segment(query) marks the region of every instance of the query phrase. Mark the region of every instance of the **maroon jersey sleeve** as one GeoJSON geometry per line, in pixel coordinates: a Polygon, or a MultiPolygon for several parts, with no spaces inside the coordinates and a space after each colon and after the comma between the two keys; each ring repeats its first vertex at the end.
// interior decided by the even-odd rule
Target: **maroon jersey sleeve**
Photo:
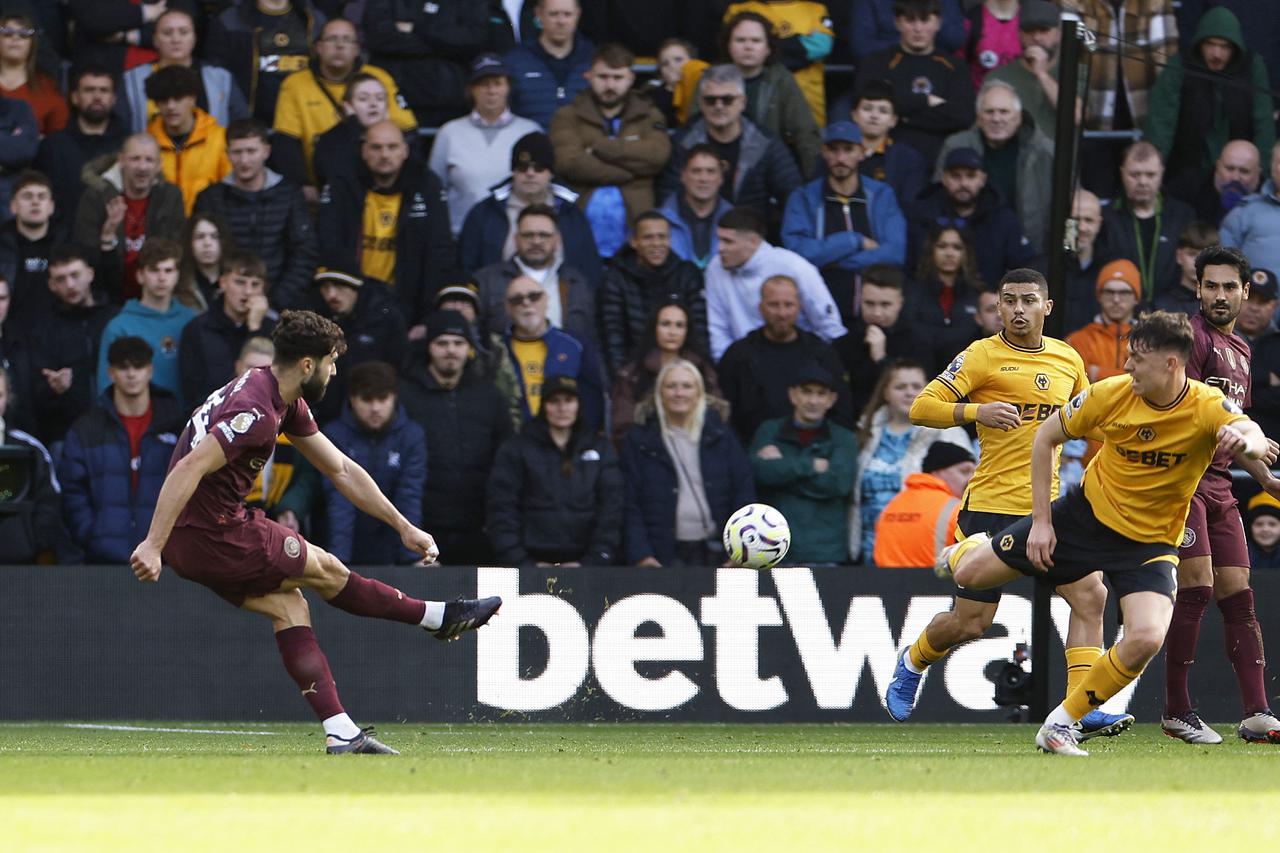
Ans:
{"type": "Polygon", "coordinates": [[[1191,355],[1186,366],[1187,378],[1203,381],[1205,376],[1206,361],[1213,351],[1212,343],[1209,332],[1205,327],[1203,317],[1198,314],[1191,318],[1191,325],[1193,329],[1193,347],[1191,355]]]}
{"type": "Polygon", "coordinates": [[[210,424],[208,430],[217,440],[221,446],[228,463],[234,462],[247,452],[275,442],[278,432],[274,418],[257,407],[242,408],[238,411],[229,406],[221,417],[210,424]]]}
{"type": "Polygon", "coordinates": [[[303,399],[299,398],[287,408],[281,419],[281,432],[291,436],[300,437],[306,437],[318,433],[318,428],[308,404],[303,399]]]}

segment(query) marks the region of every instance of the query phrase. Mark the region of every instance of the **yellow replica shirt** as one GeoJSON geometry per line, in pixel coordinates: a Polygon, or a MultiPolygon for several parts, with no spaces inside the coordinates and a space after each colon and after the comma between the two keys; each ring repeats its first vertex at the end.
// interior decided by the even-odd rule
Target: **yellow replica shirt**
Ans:
{"type": "MultiPolygon", "coordinates": [[[[722,21],[727,22],[738,13],[748,11],[760,14],[772,23],[779,39],[815,34],[834,35],[827,7],[823,4],[812,0],[776,0],[769,2],[757,0],[729,4],[722,21]]],[[[824,63],[813,62],[794,71],[793,75],[807,102],[820,129],[826,125],[824,63]]]]}
{"type": "MultiPolygon", "coordinates": [[[[1008,402],[1021,410],[1021,426],[1007,431],[977,425],[981,461],[965,491],[963,506],[972,511],[1023,516],[1031,512],[1030,471],[1031,447],[1037,427],[1088,385],[1084,366],[1079,354],[1062,340],[1043,336],[1040,346],[1029,350],[1010,343],[1002,333],[972,343],[921,393],[952,405],[967,398],[970,403],[1008,402]]],[[[1058,493],[1057,466],[1054,462],[1053,495],[1058,493]]]]}
{"type": "Polygon", "coordinates": [[[361,272],[366,276],[378,279],[393,285],[396,265],[397,226],[402,198],[401,193],[381,193],[370,190],[366,192],[362,223],[361,272]]]}
{"type": "Polygon", "coordinates": [[[1103,379],[1072,399],[1058,414],[1064,431],[1071,437],[1089,436],[1103,440],[1103,447],[1086,468],[1083,482],[1084,494],[1097,518],[1106,526],[1131,539],[1177,546],[1182,538],[1191,497],[1214,456],[1217,446],[1217,431],[1224,425],[1247,419],[1236,405],[1226,399],[1221,391],[1192,379],[1171,405],[1159,409],[1133,393],[1128,375],[1103,379]]]}
{"type": "Polygon", "coordinates": [[[546,342],[540,339],[528,341],[512,338],[511,346],[516,358],[525,391],[525,398],[531,415],[537,415],[540,409],[541,395],[547,351],[546,342]]]}

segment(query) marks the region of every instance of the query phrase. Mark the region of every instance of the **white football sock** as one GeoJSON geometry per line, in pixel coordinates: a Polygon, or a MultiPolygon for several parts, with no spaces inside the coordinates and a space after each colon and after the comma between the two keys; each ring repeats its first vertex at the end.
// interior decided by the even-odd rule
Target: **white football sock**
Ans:
{"type": "Polygon", "coordinates": [[[901,657],[905,668],[909,671],[916,674],[923,674],[924,670],[918,668],[913,664],[909,650],[901,657]]]}
{"type": "Polygon", "coordinates": [[[445,602],[429,601],[425,601],[426,607],[420,625],[426,629],[432,631],[437,630],[442,626],[445,607],[445,602]]]}
{"type": "Polygon", "coordinates": [[[1046,724],[1053,724],[1065,726],[1070,726],[1077,722],[1065,709],[1063,704],[1059,704],[1048,716],[1045,721],[1046,724]]]}
{"type": "Polygon", "coordinates": [[[349,741],[360,735],[360,729],[346,713],[341,713],[323,720],[322,726],[326,734],[342,738],[349,741]]]}

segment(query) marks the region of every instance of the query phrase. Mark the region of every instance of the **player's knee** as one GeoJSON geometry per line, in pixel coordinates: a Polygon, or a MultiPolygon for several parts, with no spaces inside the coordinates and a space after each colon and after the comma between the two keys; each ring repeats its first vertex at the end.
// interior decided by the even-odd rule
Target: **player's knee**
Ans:
{"type": "Polygon", "coordinates": [[[1216,600],[1220,601],[1242,592],[1250,587],[1249,569],[1244,567],[1229,567],[1215,571],[1214,582],[1214,596],[1216,600]]]}
{"type": "Polygon", "coordinates": [[[954,580],[957,586],[978,589],[979,571],[976,560],[970,559],[954,569],[954,580]]]}
{"type": "Polygon", "coordinates": [[[1107,600],[1107,588],[1100,578],[1095,581],[1077,585],[1073,587],[1068,600],[1074,614],[1081,619],[1092,623],[1102,620],[1107,600]]]}
{"type": "Polygon", "coordinates": [[[1141,660],[1143,664],[1155,657],[1162,645],[1165,637],[1165,631],[1162,627],[1154,625],[1126,625],[1123,641],[1128,648],[1127,658],[1141,660]]]}

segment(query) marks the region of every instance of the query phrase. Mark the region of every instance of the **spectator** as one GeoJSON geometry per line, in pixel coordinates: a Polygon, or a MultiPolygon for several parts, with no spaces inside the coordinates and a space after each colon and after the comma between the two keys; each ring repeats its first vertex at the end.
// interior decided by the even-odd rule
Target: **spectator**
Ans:
{"type": "Polygon", "coordinates": [[[227,156],[225,130],[207,113],[196,106],[196,99],[200,89],[200,80],[196,72],[181,66],[168,66],[148,77],[145,86],[148,98],[156,103],[157,114],[148,127],[148,132],[159,144],[162,170],[165,178],[181,190],[184,203],[184,213],[189,214],[200,191],[225,177],[231,169],[227,156]]]}
{"type": "Polygon", "coordinates": [[[977,97],[977,119],[974,127],[949,136],[943,144],[936,175],[940,179],[949,151],[967,147],[981,154],[987,181],[1015,211],[1033,250],[1038,253],[1044,250],[1048,234],[1051,187],[1044,177],[1052,172],[1053,145],[1044,135],[1022,122],[1023,106],[1013,86],[1001,81],[993,81],[983,86],[977,97]]]}
{"type": "Polygon", "coordinates": [[[479,289],[481,327],[488,333],[505,331],[508,315],[504,306],[509,283],[516,277],[523,276],[537,283],[543,290],[546,315],[552,325],[568,332],[580,340],[594,342],[596,334],[596,310],[593,288],[581,273],[561,260],[561,239],[558,218],[552,208],[542,205],[530,205],[519,212],[516,221],[516,253],[512,258],[480,269],[475,276],[479,289]]]}
{"type": "Polygon", "coordinates": [[[27,495],[24,500],[0,502],[0,564],[12,565],[33,563],[49,554],[56,546],[62,530],[60,485],[54,472],[50,453],[38,439],[26,432],[6,424],[7,405],[10,395],[10,379],[6,371],[0,369],[0,444],[9,448],[28,463],[24,466],[27,478],[14,489],[27,495]]]}
{"type": "MultiPolygon", "coordinates": [[[[727,19],[721,31],[721,56],[735,66],[743,78],[745,98],[744,115],[769,136],[779,138],[787,145],[806,177],[811,177],[817,160],[821,141],[815,112],[795,79],[779,61],[779,47],[774,27],[766,17],[755,11],[741,11],[727,19]]],[[[691,118],[699,114],[702,103],[696,100],[692,106],[691,118]]],[[[825,117],[825,108],[816,116],[825,117]]]]}
{"type": "Polygon", "coordinates": [[[931,360],[926,366],[933,373],[947,363],[955,353],[962,352],[978,333],[975,322],[978,296],[985,284],[978,275],[974,246],[963,231],[949,226],[935,226],[925,240],[916,274],[917,301],[915,307],[915,322],[918,332],[930,342],[931,360]]]}
{"type": "Polygon", "coordinates": [[[194,206],[196,210],[213,213],[229,224],[236,245],[258,255],[264,262],[273,304],[279,309],[307,307],[310,303],[310,278],[316,265],[317,247],[309,209],[300,187],[265,166],[272,150],[267,127],[253,118],[233,122],[226,132],[227,152],[232,170],[226,177],[199,193],[194,206]]]}
{"type": "Polygon", "coordinates": [[[1272,148],[1270,163],[1270,177],[1257,193],[1246,196],[1221,222],[1222,245],[1240,248],[1250,260],[1251,264],[1274,270],[1280,270],[1280,141],[1272,148]]]}
{"type": "Polygon", "coordinates": [[[170,7],[155,22],[153,43],[157,54],[155,62],[137,65],[124,74],[122,81],[123,98],[116,104],[131,133],[142,133],[149,127],[158,111],[155,102],[146,94],[145,83],[154,72],[169,66],[181,66],[198,72],[200,82],[196,106],[211,116],[218,125],[226,127],[234,120],[245,118],[249,115],[248,102],[226,68],[198,62],[195,57],[197,30],[193,16],[183,9],[170,7]]]}
{"type": "MultiPolygon", "coordinates": [[[[301,177],[304,195],[313,203],[319,200],[318,188],[335,182],[340,178],[358,181],[364,168],[361,152],[367,128],[390,119],[388,90],[380,79],[364,72],[357,72],[343,90],[342,107],[345,117],[315,139],[311,159],[315,185],[308,182],[312,179],[304,173],[302,161],[297,157],[286,157],[280,167],[287,176],[301,177]]],[[[421,159],[421,145],[416,131],[405,131],[404,138],[411,160],[421,159]]]]}
{"type": "Polygon", "coordinates": [[[892,86],[886,81],[873,80],[868,82],[858,94],[850,116],[861,132],[863,157],[858,167],[859,175],[885,183],[893,188],[900,207],[906,208],[915,202],[925,184],[929,168],[921,154],[909,144],[897,144],[890,134],[897,126],[899,120],[892,86]]]}
{"type": "Polygon", "coordinates": [[[1076,222],[1076,246],[1066,265],[1063,287],[1065,305],[1055,305],[1055,309],[1064,311],[1063,334],[1069,334],[1092,322],[1100,307],[1095,294],[1097,278],[1107,259],[1098,252],[1099,235],[1102,223],[1102,208],[1097,196],[1084,188],[1077,188],[1074,194],[1072,215],[1076,222]]]}
{"type": "Polygon", "coordinates": [[[14,218],[0,226],[0,273],[10,285],[12,299],[9,310],[10,326],[30,330],[53,310],[53,298],[48,287],[48,259],[54,246],[66,242],[66,228],[54,219],[56,209],[52,186],[46,177],[38,172],[27,170],[16,176],[9,208],[14,218]]]}
{"type": "MultiPolygon", "coordinates": [[[[732,424],[744,443],[749,442],[763,421],[783,416],[791,410],[788,392],[793,378],[810,364],[817,364],[836,378],[844,373],[839,358],[831,346],[816,335],[797,328],[796,322],[800,309],[800,295],[794,279],[778,274],[767,279],[760,288],[759,311],[765,323],[728,347],[719,363],[718,376],[725,396],[730,406],[732,424]]],[[[852,425],[854,419],[847,383],[833,378],[830,386],[841,390],[833,417],[837,422],[852,425]]]]}
{"type": "MultiPolygon", "coordinates": [[[[156,60],[156,52],[150,48],[154,35],[154,23],[170,6],[165,2],[135,3],[130,0],[68,0],[67,6],[74,39],[71,53],[78,61],[103,67],[116,79],[131,68],[156,60]]],[[[188,7],[188,3],[175,0],[173,7],[188,7]]]]}
{"type": "Polygon", "coordinates": [[[361,155],[368,170],[355,179],[339,178],[323,190],[317,221],[317,238],[325,252],[320,259],[328,265],[360,270],[361,275],[389,283],[414,340],[425,335],[424,316],[439,286],[441,272],[449,265],[453,255],[448,213],[439,179],[422,164],[408,159],[408,149],[401,130],[389,120],[367,127],[361,155]]]}
{"type": "Polygon", "coordinates": [[[651,341],[645,339],[646,328],[657,306],[674,302],[684,306],[690,319],[690,326],[687,331],[690,342],[705,353],[707,345],[706,305],[701,272],[692,263],[680,259],[671,250],[671,225],[662,214],[651,210],[643,213],[636,219],[628,247],[613,258],[607,268],[600,293],[600,326],[606,365],[610,378],[642,347],[647,347],[651,341]]]}
{"type": "Polygon", "coordinates": [[[1020,22],[1020,0],[981,0],[968,11],[966,22],[966,37],[963,57],[968,64],[974,91],[980,90],[989,73],[1014,61],[1021,54],[1018,34],[1020,22]]]}
{"type": "Polygon", "coordinates": [[[206,312],[187,324],[183,330],[179,347],[179,359],[183,399],[200,402],[235,375],[235,363],[247,341],[255,336],[269,337],[277,320],[269,308],[266,292],[265,265],[254,255],[236,250],[223,252],[219,293],[206,312]]]}
{"type": "Polygon", "coordinates": [[[505,56],[506,66],[512,70],[513,86],[511,105],[515,113],[533,120],[543,128],[548,128],[555,112],[567,104],[587,87],[586,74],[591,67],[594,45],[577,32],[582,10],[579,0],[536,0],[535,13],[541,25],[537,33],[511,49],[505,56]]]}
{"type": "Polygon", "coordinates": [[[104,355],[108,380],[93,406],[76,420],[68,432],[58,464],[58,475],[63,491],[64,517],[71,541],[71,561],[95,564],[127,564],[134,548],[146,536],[173,450],[185,422],[185,411],[170,393],[151,384],[153,349],[140,337],[121,337],[114,340],[104,355]]]}
{"type": "Polygon", "coordinates": [[[679,176],[680,187],[666,199],[660,211],[670,224],[671,251],[682,260],[691,262],[700,269],[705,269],[718,250],[716,232],[719,219],[733,207],[720,193],[725,180],[719,156],[710,145],[703,143],[690,148],[684,158],[684,164],[679,176]]]}
{"type": "Polygon", "coordinates": [[[1141,293],[1141,282],[1137,267],[1130,261],[1121,258],[1102,267],[1097,279],[1097,300],[1101,306],[1101,311],[1096,320],[1068,336],[1066,340],[1080,355],[1085,365],[1090,384],[1106,378],[1123,374],[1129,354],[1128,335],[1141,293]]]}
{"type": "Polygon", "coordinates": [[[873,563],[880,568],[930,568],[943,548],[954,543],[962,495],[976,467],[973,454],[965,447],[939,440],[930,445],[921,467],[921,473],[908,474],[902,490],[888,504],[877,520],[873,563]]]}
{"type": "Polygon", "coordinates": [[[581,408],[581,422],[594,431],[604,424],[604,402],[598,358],[590,344],[554,326],[548,321],[546,291],[533,279],[520,275],[511,281],[506,292],[506,307],[511,323],[503,339],[519,381],[518,400],[525,424],[539,414],[544,397],[543,386],[555,375],[569,377],[575,381],[581,408]]]}
{"type": "Polygon", "coordinates": [[[998,334],[1004,330],[1004,322],[998,311],[999,297],[995,291],[983,290],[978,294],[977,309],[974,319],[979,329],[978,337],[988,337],[998,334]]]}
{"type": "Polygon", "coordinates": [[[465,113],[467,109],[465,86],[468,66],[481,52],[502,50],[510,45],[509,25],[500,3],[457,0],[423,3],[406,0],[369,0],[364,5],[363,25],[372,59],[387,70],[400,84],[404,101],[424,127],[438,126],[465,113]]]}
{"type": "Polygon", "coordinates": [[[907,476],[919,471],[928,449],[934,442],[944,441],[966,448],[973,446],[961,427],[942,429],[913,425],[909,417],[911,404],[925,386],[925,370],[918,362],[901,360],[887,366],[873,392],[870,403],[859,420],[857,474],[853,484],[851,509],[849,515],[849,552],[854,562],[872,559],[875,551],[875,523],[890,502],[901,490],[907,476]]]}
{"type": "MultiPolygon", "coordinates": [[[[179,245],[172,241],[159,239],[148,242],[140,252],[138,266],[140,297],[127,301],[119,313],[107,323],[101,335],[97,359],[96,387],[103,390],[112,380],[109,371],[108,350],[115,340],[128,337],[142,339],[152,350],[150,381],[183,404],[178,345],[183,329],[196,315],[192,309],[176,302],[173,297],[178,281],[182,251],[179,245]]],[[[199,400],[186,400],[193,405],[199,400]]]]}
{"type": "Polygon", "coordinates": [[[841,363],[851,391],[851,408],[855,418],[866,406],[872,391],[886,365],[903,358],[916,357],[932,348],[932,342],[919,332],[910,310],[905,310],[904,278],[900,268],[886,264],[875,264],[864,271],[858,296],[857,316],[849,323],[849,333],[833,342],[833,347],[841,363]]]}
{"type": "Polygon", "coordinates": [[[53,310],[31,330],[32,409],[41,439],[50,444],[60,444],[72,422],[89,409],[93,399],[99,343],[104,328],[117,311],[116,306],[97,302],[93,292],[94,270],[87,262],[83,251],[73,245],[62,245],[53,251],[49,259],[49,287],[54,297],[53,310]]]}
{"type": "Polygon", "coordinates": [[[663,366],[656,379],[656,394],[646,406],[647,419],[627,434],[619,454],[625,486],[624,562],[634,566],[707,567],[723,563],[720,533],[731,512],[756,499],[750,465],[743,448],[714,408],[708,406],[700,368],[677,357],[663,366]]]}
{"type": "Polygon", "coordinates": [[[543,388],[544,404],[538,415],[517,435],[507,440],[498,451],[488,483],[487,522],[490,538],[498,560],[505,566],[607,566],[613,564],[618,554],[623,524],[623,482],[613,448],[579,417],[579,384],[574,378],[560,375],[548,377],[543,388]]]}
{"type": "Polygon", "coordinates": [[[1179,276],[1175,286],[1156,295],[1155,304],[1156,309],[1185,313],[1190,317],[1200,312],[1199,282],[1196,274],[1195,257],[1204,249],[1219,243],[1218,230],[1202,222],[1192,221],[1178,235],[1174,256],[1179,276]]]}
{"type": "Polygon", "coordinates": [[[674,37],[663,39],[656,53],[658,77],[649,81],[643,94],[661,111],[669,128],[678,128],[686,123],[692,105],[694,85],[690,85],[690,81],[696,81],[710,64],[698,58],[697,47],[684,38],[674,37]]]}
{"type": "Polygon", "coordinates": [[[749,453],[760,499],[780,510],[792,526],[793,539],[787,555],[789,562],[801,565],[846,563],[848,552],[848,499],[854,481],[858,455],[857,440],[850,430],[833,422],[828,416],[840,393],[841,384],[819,364],[800,368],[788,382],[787,394],[791,407],[789,415],[763,422],[754,434],[749,453]]]}
{"type": "Polygon", "coordinates": [[[32,380],[31,357],[32,345],[30,339],[31,326],[22,326],[8,321],[11,302],[11,288],[7,281],[0,275],[0,367],[8,376],[6,391],[8,406],[4,418],[9,427],[30,431],[35,428],[34,419],[31,413],[32,402],[31,385],[32,380]]]}
{"type": "MultiPolygon", "coordinates": [[[[1275,272],[1261,268],[1255,268],[1251,271],[1248,297],[1242,303],[1234,332],[1250,343],[1252,347],[1259,340],[1277,330],[1277,326],[1274,319],[1280,293],[1275,272]]],[[[1269,376],[1264,384],[1269,386],[1269,376]]]]}
{"type": "Polygon", "coordinates": [[[921,195],[910,214],[907,257],[921,258],[924,236],[936,227],[951,227],[968,233],[977,252],[976,265],[981,281],[998,281],[1006,269],[1028,266],[1036,255],[1023,231],[1018,217],[988,182],[988,176],[981,156],[974,148],[953,148],[945,157],[940,181],[931,185],[921,195]]]}
{"type": "Polygon", "coordinates": [[[116,301],[137,296],[136,264],[138,252],[148,235],[167,238],[177,235],[183,222],[182,195],[177,188],[165,181],[160,169],[160,152],[155,139],[145,133],[127,138],[119,154],[104,155],[86,165],[82,174],[85,189],[77,208],[74,232],[75,242],[85,248],[87,258],[98,272],[98,285],[116,301]]]}
{"type": "Polygon", "coordinates": [[[457,237],[470,210],[488,196],[490,187],[501,183],[511,175],[503,166],[511,160],[511,152],[517,141],[529,134],[540,132],[539,126],[529,119],[513,114],[509,106],[512,82],[511,71],[497,54],[486,53],[479,56],[472,62],[468,88],[472,109],[469,115],[451,120],[441,127],[431,148],[430,167],[440,179],[448,196],[452,233],[457,237]]]}
{"type": "Polygon", "coordinates": [[[1107,253],[1113,258],[1128,258],[1136,263],[1142,276],[1144,301],[1150,301],[1177,285],[1178,271],[1174,253],[1175,242],[1184,228],[1194,220],[1194,212],[1187,204],[1165,195],[1161,190],[1164,168],[1159,152],[1150,142],[1143,140],[1130,145],[1123,157],[1120,172],[1123,194],[1103,209],[1103,232],[1107,253]]]}
{"type": "Polygon", "coordinates": [[[720,389],[714,367],[698,344],[690,337],[691,315],[685,303],[676,301],[659,305],[650,315],[642,345],[636,347],[634,356],[614,374],[611,399],[612,433],[615,445],[620,445],[627,432],[636,424],[637,407],[652,398],[657,376],[666,365],[678,359],[694,365],[700,373],[700,382],[709,404],[715,407],[723,419],[727,419],[729,409],[720,389]]]}
{"type": "Polygon", "coordinates": [[[826,5],[808,0],[776,2],[769,0],[746,0],[731,3],[723,15],[726,27],[743,12],[752,12],[766,19],[771,26],[762,43],[753,41],[754,32],[729,34],[729,58],[743,70],[745,76],[753,76],[747,71],[762,48],[770,48],[769,41],[775,42],[764,62],[783,66],[791,72],[811,111],[817,128],[826,122],[825,66],[822,61],[831,54],[834,43],[834,34],[826,5]]]}
{"type": "Polygon", "coordinates": [[[127,135],[126,123],[113,113],[116,102],[115,84],[111,74],[101,67],[84,66],[72,75],[69,90],[69,100],[73,111],[65,129],[47,135],[40,143],[34,167],[49,177],[54,189],[54,196],[64,212],[74,214],[85,186],[80,174],[87,162],[118,153],[127,135]]]}
{"type": "Polygon", "coordinates": [[[416,132],[417,124],[413,113],[404,107],[393,77],[381,68],[361,62],[360,36],[354,24],[346,19],[335,17],[324,25],[314,46],[315,57],[307,68],[290,73],[281,84],[274,114],[275,150],[279,170],[297,185],[315,185],[317,181],[313,166],[314,147],[318,138],[345,118],[347,113],[342,104],[345,92],[357,74],[369,75],[380,82],[385,92],[389,119],[405,132],[416,132]]]}
{"type": "Polygon", "coordinates": [[[706,275],[706,292],[709,338],[713,358],[719,359],[733,342],[739,340],[763,322],[757,299],[761,292],[760,286],[769,278],[780,276],[790,279],[797,289],[798,324],[800,329],[818,334],[824,341],[834,340],[847,332],[839,321],[839,312],[817,269],[798,254],[765,242],[763,217],[750,208],[739,207],[725,214],[717,229],[719,245],[717,258],[709,265],[706,275]]]}
{"type": "Polygon", "coordinates": [[[1022,0],[1018,16],[1018,34],[1021,50],[1014,60],[991,71],[985,79],[1009,84],[1017,94],[1025,113],[1031,120],[1032,126],[1052,141],[1055,135],[1059,69],[1058,62],[1061,38],[1061,8],[1047,0],[1022,0]]]}
{"type": "MultiPolygon", "coordinates": [[[[427,473],[428,448],[422,426],[410,419],[400,405],[395,367],[385,362],[367,361],[351,368],[347,387],[349,396],[339,419],[325,427],[325,432],[335,446],[364,469],[399,512],[409,520],[422,517],[423,484],[427,473]]],[[[327,477],[323,483],[328,521],[328,551],[345,563],[357,562],[373,565],[419,563],[423,555],[404,547],[396,530],[359,511],[327,477]]]]}
{"type": "Polygon", "coordinates": [[[1269,570],[1280,569],[1280,501],[1266,492],[1260,492],[1247,503],[1249,523],[1248,551],[1251,568],[1255,570],[1269,570]]]}
{"type": "Polygon", "coordinates": [[[517,141],[511,151],[511,177],[493,188],[488,197],[474,206],[465,218],[459,240],[459,258],[462,268],[472,272],[510,258],[516,253],[516,219],[524,208],[535,204],[548,206],[555,211],[562,240],[564,261],[577,270],[594,286],[601,277],[601,262],[588,221],[574,203],[579,196],[566,187],[553,181],[555,162],[553,148],[545,133],[529,133],[517,141]]]}
{"type": "Polygon", "coordinates": [[[244,0],[238,4],[227,7],[213,18],[209,26],[205,50],[205,60],[230,70],[240,91],[247,94],[251,115],[269,126],[272,122],[279,92],[287,75],[307,68],[313,44],[328,18],[309,0],[244,0]]]}
{"type": "Polygon", "coordinates": [[[33,19],[21,13],[10,12],[0,17],[0,93],[3,97],[25,101],[32,110],[41,137],[63,129],[67,123],[69,115],[68,108],[55,81],[36,69],[39,32],[33,19]]]}
{"type": "MultiPolygon", "coordinates": [[[[872,54],[899,46],[901,36],[896,20],[898,16],[896,0],[852,0],[852,13],[847,35],[855,62],[859,64],[872,54]]],[[[936,39],[940,53],[951,54],[961,49],[966,41],[965,20],[960,0],[941,0],[939,7],[939,28],[936,39]]]]}
{"type": "Polygon", "coordinates": [[[589,88],[575,96],[570,103],[555,112],[549,131],[560,173],[579,194],[578,202],[587,216],[600,256],[609,259],[625,244],[629,223],[640,213],[654,206],[653,177],[662,171],[670,155],[670,142],[663,117],[651,103],[632,90],[635,76],[631,69],[635,56],[625,47],[608,43],[597,50],[587,73],[589,88]]]}
{"type": "Polygon", "coordinates": [[[40,142],[36,121],[29,105],[22,100],[0,96],[0,210],[8,212],[14,176],[29,166],[35,158],[40,142]]]}
{"type": "Polygon", "coordinates": [[[892,188],[874,179],[860,177],[858,168],[863,156],[861,131],[853,122],[836,122],[825,129],[821,152],[827,173],[792,193],[787,202],[783,225],[783,244],[818,267],[846,326],[851,322],[860,272],[868,266],[878,263],[902,265],[906,249],[906,223],[892,188]]]}
{"type": "Polygon", "coordinates": [[[387,363],[398,370],[405,364],[407,335],[404,321],[382,282],[363,278],[353,270],[322,267],[315,272],[314,281],[320,296],[321,305],[316,312],[340,325],[344,333],[347,348],[337,362],[338,372],[330,381],[330,388],[325,399],[312,406],[316,419],[326,425],[342,414],[342,403],[349,394],[345,373],[362,364],[373,362],[387,363]]]}
{"type": "Polygon", "coordinates": [[[474,369],[479,378],[493,383],[499,392],[512,403],[510,410],[514,427],[518,429],[524,419],[518,403],[518,381],[502,333],[484,331],[479,325],[479,287],[472,277],[456,273],[446,278],[446,284],[436,296],[436,311],[455,311],[462,315],[471,334],[472,357],[474,361],[474,369]]]}
{"type": "Polygon", "coordinates": [[[421,526],[432,533],[443,558],[452,564],[485,565],[494,559],[484,526],[486,486],[500,445],[512,434],[513,428],[505,395],[484,377],[479,365],[470,362],[471,326],[460,312],[440,309],[428,318],[427,359],[408,366],[402,385],[405,408],[410,418],[424,428],[429,449],[421,526]]]}
{"type": "Polygon", "coordinates": [[[1212,174],[1204,178],[1198,186],[1186,188],[1171,188],[1170,193],[1192,205],[1198,219],[1219,226],[1225,217],[1245,196],[1257,192],[1261,181],[1261,166],[1259,150],[1252,142],[1242,139],[1227,141],[1215,162],[1212,174]]]}
{"type": "Polygon", "coordinates": [[[214,302],[218,293],[218,281],[221,276],[223,254],[235,251],[235,244],[229,228],[219,215],[210,212],[196,210],[184,224],[180,241],[183,252],[178,289],[175,294],[178,301],[202,314],[214,302]]]}
{"type": "Polygon", "coordinates": [[[974,114],[973,87],[967,70],[960,62],[937,49],[936,38],[939,31],[941,6],[938,0],[893,0],[894,22],[900,33],[899,44],[863,57],[853,88],[857,94],[872,80],[886,80],[891,84],[900,118],[897,127],[897,139],[916,148],[929,164],[936,161],[939,149],[946,137],[971,125],[974,114]]]}
{"type": "MultiPolygon", "coordinates": [[[[1260,326],[1264,329],[1249,340],[1251,352],[1250,369],[1251,379],[1250,406],[1245,409],[1269,437],[1280,433],[1280,332],[1276,331],[1272,318],[1280,293],[1274,272],[1254,267],[1251,278],[1248,298],[1242,303],[1241,315],[1250,314],[1249,326],[1256,329],[1260,326]],[[1263,325],[1257,315],[1266,314],[1267,323],[1263,325]],[[1265,307],[1270,305],[1270,315],[1265,307]]],[[[1236,331],[1241,334],[1241,323],[1238,317],[1236,331]]]]}
{"type": "Polygon", "coordinates": [[[1276,142],[1276,124],[1268,74],[1262,57],[1246,48],[1238,18],[1226,7],[1215,7],[1206,11],[1197,26],[1190,53],[1171,56],[1155,81],[1145,125],[1145,136],[1159,151],[1167,167],[1166,184],[1171,195],[1184,198],[1209,177],[1224,146],[1232,139],[1251,140],[1259,151],[1269,150],[1276,142]]]}
{"type": "Polygon", "coordinates": [[[770,222],[780,224],[784,201],[803,181],[791,151],[782,141],[767,134],[743,114],[746,104],[746,86],[740,71],[732,65],[716,65],[704,72],[697,97],[703,114],[674,137],[671,160],[660,182],[659,194],[669,194],[678,192],[686,158],[696,146],[708,145],[719,159],[724,180],[719,193],[734,206],[750,206],[768,216],[770,222]]]}

